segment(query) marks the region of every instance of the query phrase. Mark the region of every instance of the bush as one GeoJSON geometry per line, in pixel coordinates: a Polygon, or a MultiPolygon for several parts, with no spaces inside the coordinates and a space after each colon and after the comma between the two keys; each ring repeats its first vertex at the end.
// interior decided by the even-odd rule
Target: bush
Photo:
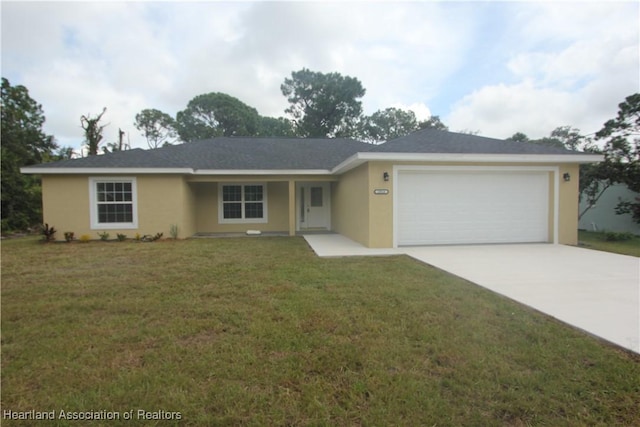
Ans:
{"type": "Polygon", "coordinates": [[[91,238],[89,235],[85,234],[80,236],[79,241],[82,243],[86,243],[90,242],[91,238]]]}
{"type": "Polygon", "coordinates": [[[110,235],[109,233],[105,231],[106,232],[97,233],[100,238],[102,241],[106,241],[108,240],[110,235]]]}
{"type": "Polygon", "coordinates": [[[46,242],[50,242],[55,240],[55,234],[57,231],[53,226],[49,227],[50,226],[46,223],[41,226],[41,232],[46,242]]]}
{"type": "Polygon", "coordinates": [[[127,236],[125,234],[117,233],[117,240],[121,242],[126,240],[127,238],[127,236]]]}
{"type": "Polygon", "coordinates": [[[170,233],[171,237],[173,240],[177,240],[179,235],[178,228],[177,224],[173,224],[171,225],[170,226],[170,233]]]}
{"type": "Polygon", "coordinates": [[[70,242],[74,240],[74,232],[64,232],[65,241],[68,242],[70,242]]]}
{"type": "Polygon", "coordinates": [[[604,235],[604,240],[607,241],[613,242],[620,241],[626,241],[634,239],[634,234],[627,232],[605,232],[604,235]]]}
{"type": "Polygon", "coordinates": [[[145,235],[141,237],[141,241],[146,242],[153,242],[162,238],[163,234],[164,233],[159,232],[154,236],[149,235],[145,235]]]}

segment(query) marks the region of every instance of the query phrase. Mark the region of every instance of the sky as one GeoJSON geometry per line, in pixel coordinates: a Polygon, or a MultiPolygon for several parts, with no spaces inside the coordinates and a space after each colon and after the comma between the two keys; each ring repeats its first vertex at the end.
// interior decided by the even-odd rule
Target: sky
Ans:
{"type": "Polygon", "coordinates": [[[640,2],[591,1],[587,2],[540,1],[536,2],[380,1],[283,2],[263,1],[218,2],[129,1],[125,2],[4,2],[0,3],[1,23],[1,71],[12,85],[26,85],[32,98],[42,105],[46,120],[44,131],[54,136],[60,145],[79,148],[83,142],[81,115],[97,115],[106,106],[104,142],[116,142],[119,127],[132,147],[148,148],[145,139],[133,125],[136,114],[146,108],[155,108],[174,116],[195,96],[211,92],[224,92],[257,109],[262,116],[280,117],[288,105],[279,87],[292,72],[304,68],[325,73],[334,72],[358,78],[366,90],[362,102],[365,115],[390,107],[412,109],[421,120],[436,114],[453,131],[467,131],[502,139],[521,131],[533,139],[548,136],[555,127],[569,125],[588,135],[599,130],[605,121],[615,117],[619,104],[629,95],[640,92],[640,2]]]}

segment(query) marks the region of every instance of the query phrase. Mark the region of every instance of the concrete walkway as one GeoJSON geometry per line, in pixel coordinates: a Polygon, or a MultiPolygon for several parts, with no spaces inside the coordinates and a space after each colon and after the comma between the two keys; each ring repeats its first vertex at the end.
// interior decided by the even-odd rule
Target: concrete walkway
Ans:
{"type": "Polygon", "coordinates": [[[492,245],[421,247],[407,247],[395,249],[368,249],[340,234],[304,236],[318,256],[353,256],[406,254],[422,262],[432,265],[517,301],[627,349],[640,353],[640,258],[562,245],[544,244],[492,245]]]}

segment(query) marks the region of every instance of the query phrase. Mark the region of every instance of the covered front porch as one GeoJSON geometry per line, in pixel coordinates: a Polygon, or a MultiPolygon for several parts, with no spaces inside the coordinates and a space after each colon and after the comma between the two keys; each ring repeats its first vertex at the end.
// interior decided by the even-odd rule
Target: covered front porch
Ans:
{"type": "Polygon", "coordinates": [[[190,177],[187,181],[191,200],[195,237],[209,236],[240,235],[255,232],[263,234],[287,235],[291,236],[306,232],[328,232],[332,230],[331,218],[332,202],[331,194],[334,177],[313,175],[303,176],[249,176],[230,175],[226,176],[202,176],[190,177]]]}

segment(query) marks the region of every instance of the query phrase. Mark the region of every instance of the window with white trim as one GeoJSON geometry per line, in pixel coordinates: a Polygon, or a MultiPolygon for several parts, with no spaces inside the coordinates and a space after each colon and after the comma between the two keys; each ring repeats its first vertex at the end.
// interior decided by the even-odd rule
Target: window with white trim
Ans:
{"type": "Polygon", "coordinates": [[[267,193],[265,184],[260,184],[253,183],[249,184],[219,184],[219,223],[267,223],[267,193]]]}
{"type": "Polygon", "coordinates": [[[91,205],[90,209],[91,219],[91,228],[96,229],[113,229],[124,228],[126,229],[137,228],[137,199],[136,178],[90,178],[90,197],[91,205]]]}

